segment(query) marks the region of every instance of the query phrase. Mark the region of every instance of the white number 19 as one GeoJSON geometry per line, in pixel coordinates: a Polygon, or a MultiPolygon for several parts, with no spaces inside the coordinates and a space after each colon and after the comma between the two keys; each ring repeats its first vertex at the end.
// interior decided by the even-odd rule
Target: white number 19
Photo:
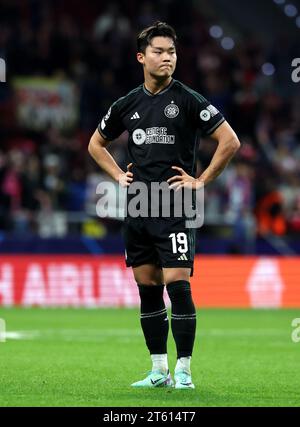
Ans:
{"type": "Polygon", "coordinates": [[[181,233],[177,233],[177,235],[174,233],[170,234],[169,236],[172,240],[172,245],[173,253],[179,253],[177,252],[184,253],[188,252],[188,248],[187,237],[186,233],[180,232],[181,233]],[[177,242],[180,246],[177,247],[177,242]]]}

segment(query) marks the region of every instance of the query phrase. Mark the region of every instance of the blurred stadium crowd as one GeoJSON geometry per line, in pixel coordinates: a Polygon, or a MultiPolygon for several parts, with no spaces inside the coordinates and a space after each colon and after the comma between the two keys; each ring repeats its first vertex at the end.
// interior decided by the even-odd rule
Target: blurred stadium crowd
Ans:
{"type": "MultiPolygon", "coordinates": [[[[290,58],[297,57],[295,43],[284,35],[270,46],[251,34],[240,35],[232,49],[223,48],[211,34],[210,27],[218,22],[211,12],[208,18],[197,5],[210,2],[177,1],[163,0],[159,2],[144,1],[110,2],[88,1],[83,5],[78,1],[0,0],[0,57],[5,58],[7,65],[7,82],[0,85],[0,231],[7,233],[36,233],[42,236],[62,235],[76,231],[100,237],[104,230],[112,231],[120,226],[118,221],[102,221],[93,215],[97,198],[95,187],[104,177],[87,153],[87,144],[100,119],[107,111],[112,102],[142,82],[142,71],[135,58],[136,49],[135,42],[137,32],[157,19],[166,21],[174,26],[179,37],[177,70],[175,77],[204,95],[222,112],[238,134],[242,143],[239,153],[223,175],[207,187],[205,202],[206,225],[218,226],[230,225],[233,234],[239,242],[251,235],[266,235],[289,236],[300,232],[300,101],[291,83],[290,72],[290,58]],[[22,124],[18,110],[22,99],[15,85],[15,78],[41,78],[74,84],[77,113],[74,125],[60,128],[51,119],[38,129],[22,124]]],[[[198,156],[198,172],[207,167],[216,147],[211,140],[202,138],[198,156]]],[[[123,169],[126,164],[126,135],[123,134],[109,149],[123,169]]]]}

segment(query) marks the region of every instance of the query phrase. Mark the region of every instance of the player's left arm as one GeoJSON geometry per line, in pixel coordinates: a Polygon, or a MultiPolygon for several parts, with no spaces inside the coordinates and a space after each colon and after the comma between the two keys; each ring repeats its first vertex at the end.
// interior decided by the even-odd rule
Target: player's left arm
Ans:
{"type": "Polygon", "coordinates": [[[210,164],[197,180],[205,185],[210,182],[217,178],[226,167],[237,151],[240,146],[240,142],[236,134],[227,121],[225,121],[209,136],[218,142],[218,145],[210,164]]]}
{"type": "Polygon", "coordinates": [[[169,186],[177,191],[181,188],[184,187],[196,189],[201,187],[212,181],[221,174],[239,148],[240,146],[240,142],[236,134],[226,120],[209,136],[218,142],[218,146],[209,165],[197,179],[189,175],[180,167],[174,166],[171,168],[181,173],[171,178],[167,181],[171,185],[169,186]]]}

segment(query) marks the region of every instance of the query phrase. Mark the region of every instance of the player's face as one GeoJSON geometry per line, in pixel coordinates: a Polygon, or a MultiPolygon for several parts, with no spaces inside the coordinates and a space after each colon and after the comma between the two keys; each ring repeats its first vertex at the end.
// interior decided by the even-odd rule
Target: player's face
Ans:
{"type": "Polygon", "coordinates": [[[139,54],[138,60],[144,65],[144,70],[154,77],[157,78],[165,79],[169,77],[174,73],[177,59],[176,50],[174,43],[172,39],[167,37],[155,37],[151,40],[151,44],[146,47],[145,54],[139,54]]]}

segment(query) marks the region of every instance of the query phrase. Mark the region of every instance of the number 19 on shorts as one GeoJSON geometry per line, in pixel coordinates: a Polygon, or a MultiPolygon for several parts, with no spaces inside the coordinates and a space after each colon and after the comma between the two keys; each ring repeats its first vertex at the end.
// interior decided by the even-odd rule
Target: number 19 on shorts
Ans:
{"type": "Polygon", "coordinates": [[[182,232],[178,233],[173,233],[169,235],[169,239],[170,237],[172,241],[172,249],[174,254],[177,254],[178,252],[182,254],[188,252],[188,246],[187,237],[186,233],[182,232]]]}

